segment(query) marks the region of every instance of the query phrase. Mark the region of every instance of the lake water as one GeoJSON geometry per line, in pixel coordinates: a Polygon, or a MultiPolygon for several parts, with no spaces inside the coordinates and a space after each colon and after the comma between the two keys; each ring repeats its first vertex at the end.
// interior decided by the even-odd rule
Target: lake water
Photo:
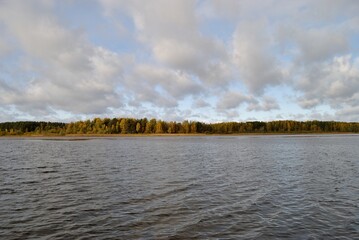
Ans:
{"type": "Polygon", "coordinates": [[[0,239],[7,239],[286,239],[359,239],[359,135],[307,135],[303,136],[220,136],[186,137],[131,137],[92,139],[81,141],[26,139],[0,139],[0,239]]]}

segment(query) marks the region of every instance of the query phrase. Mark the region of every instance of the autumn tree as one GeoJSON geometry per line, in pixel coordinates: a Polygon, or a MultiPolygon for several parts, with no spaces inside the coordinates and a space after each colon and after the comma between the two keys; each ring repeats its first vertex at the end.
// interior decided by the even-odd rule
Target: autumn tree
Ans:
{"type": "Polygon", "coordinates": [[[141,127],[141,123],[139,122],[137,122],[136,127],[136,131],[137,133],[141,133],[142,128],[141,127]]]}
{"type": "Polygon", "coordinates": [[[129,130],[129,126],[128,121],[126,118],[122,118],[124,119],[121,119],[120,126],[121,130],[121,134],[127,134],[129,130]]]}

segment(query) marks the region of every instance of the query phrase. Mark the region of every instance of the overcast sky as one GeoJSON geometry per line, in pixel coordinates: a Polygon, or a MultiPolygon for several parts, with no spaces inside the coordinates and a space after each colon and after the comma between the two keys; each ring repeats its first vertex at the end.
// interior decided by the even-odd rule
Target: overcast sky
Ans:
{"type": "Polygon", "coordinates": [[[145,117],[180,121],[184,119],[210,122],[259,120],[263,121],[291,119],[298,120],[324,120],[359,121],[359,0],[215,0],[211,1],[171,0],[97,0],[0,0],[0,121],[34,120],[69,121],[100,117],[145,117]]]}

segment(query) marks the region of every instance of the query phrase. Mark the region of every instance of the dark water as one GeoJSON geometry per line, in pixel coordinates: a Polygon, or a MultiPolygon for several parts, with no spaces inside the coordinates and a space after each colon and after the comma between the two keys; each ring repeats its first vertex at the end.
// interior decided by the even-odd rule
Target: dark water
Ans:
{"type": "Polygon", "coordinates": [[[293,239],[359,239],[359,136],[341,135],[319,136],[172,137],[95,139],[84,141],[73,141],[0,139],[0,239],[7,239],[293,239]]]}

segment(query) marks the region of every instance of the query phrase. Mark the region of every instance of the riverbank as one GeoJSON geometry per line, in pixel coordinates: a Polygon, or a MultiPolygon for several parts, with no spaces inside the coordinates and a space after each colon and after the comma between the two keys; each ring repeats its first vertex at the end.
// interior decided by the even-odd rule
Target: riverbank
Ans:
{"type": "Polygon", "coordinates": [[[195,133],[185,134],[181,133],[173,134],[69,134],[65,135],[47,134],[35,134],[13,135],[8,135],[0,136],[1,139],[5,139],[7,138],[11,139],[16,138],[23,138],[46,139],[63,139],[70,138],[68,139],[87,138],[113,138],[136,137],[199,137],[204,136],[208,137],[215,136],[229,136],[227,137],[234,136],[293,136],[328,135],[358,135],[358,133],[350,132],[295,132],[297,133],[291,132],[284,132],[277,133],[244,133],[222,134],[213,134],[195,133]]]}

